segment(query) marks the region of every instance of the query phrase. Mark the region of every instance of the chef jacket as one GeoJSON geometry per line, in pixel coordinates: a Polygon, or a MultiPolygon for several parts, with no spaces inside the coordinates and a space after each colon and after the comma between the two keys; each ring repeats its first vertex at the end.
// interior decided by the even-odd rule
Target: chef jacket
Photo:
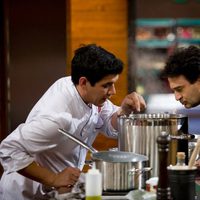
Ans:
{"type": "Polygon", "coordinates": [[[58,132],[58,128],[62,128],[80,139],[91,146],[98,133],[104,133],[111,137],[116,137],[117,132],[111,125],[111,117],[113,113],[117,111],[118,107],[111,103],[108,99],[100,109],[93,105],[87,105],[83,100],[76,89],[69,76],[61,78],[58,80],[49,88],[35,105],[29,114],[25,122],[21,124],[9,135],[2,142],[0,146],[0,159],[5,171],[2,176],[0,183],[0,200],[16,200],[45,199],[45,195],[42,195],[41,184],[25,177],[16,172],[17,171],[24,168],[35,161],[42,166],[50,169],[56,173],[61,171],[68,166],[77,167],[81,170],[83,168],[87,150],[71,140],[62,134],[58,132]]]}

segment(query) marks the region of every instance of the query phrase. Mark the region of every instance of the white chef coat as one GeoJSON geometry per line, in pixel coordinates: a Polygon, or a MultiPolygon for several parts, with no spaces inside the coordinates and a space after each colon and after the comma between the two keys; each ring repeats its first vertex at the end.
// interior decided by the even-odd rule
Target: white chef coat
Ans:
{"type": "Polygon", "coordinates": [[[57,128],[62,128],[85,142],[90,146],[99,132],[105,133],[111,137],[116,137],[117,133],[112,127],[110,121],[111,116],[119,108],[107,100],[104,104],[100,111],[97,106],[85,104],[71,80],[71,77],[65,77],[58,80],[50,87],[33,108],[27,118],[25,123],[19,125],[0,145],[0,159],[5,171],[1,179],[0,186],[0,200],[19,200],[42,199],[39,193],[40,184],[25,177],[15,172],[27,166],[34,161],[38,162],[40,165],[48,168],[55,172],[61,171],[68,166],[83,168],[87,150],[58,132],[57,128]]]}

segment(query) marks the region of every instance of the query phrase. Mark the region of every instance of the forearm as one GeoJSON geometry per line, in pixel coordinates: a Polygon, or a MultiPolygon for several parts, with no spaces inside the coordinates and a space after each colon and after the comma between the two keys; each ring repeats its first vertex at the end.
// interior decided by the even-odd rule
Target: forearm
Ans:
{"type": "Polygon", "coordinates": [[[20,174],[35,181],[39,182],[44,185],[57,188],[58,189],[62,187],[70,187],[76,183],[80,175],[81,171],[77,168],[71,167],[67,167],[60,172],[56,173],[55,173],[48,169],[39,165],[35,162],[33,162],[28,166],[23,169],[18,171],[20,174]]]}
{"type": "Polygon", "coordinates": [[[24,176],[33,180],[41,183],[47,186],[54,187],[55,187],[54,182],[56,177],[56,173],[53,172],[46,168],[41,166],[35,162],[32,162],[32,163],[23,169],[22,169],[17,172],[24,176]]]}

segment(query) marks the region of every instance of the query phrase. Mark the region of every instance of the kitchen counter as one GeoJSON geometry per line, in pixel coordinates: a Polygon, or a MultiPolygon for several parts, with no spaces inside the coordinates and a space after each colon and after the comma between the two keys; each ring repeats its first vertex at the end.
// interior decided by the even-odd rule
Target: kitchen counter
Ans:
{"type": "MultiPolygon", "coordinates": [[[[107,195],[102,194],[102,200],[143,200],[156,200],[156,194],[152,192],[148,192],[143,190],[132,190],[126,194],[120,195],[121,194],[107,195]]],[[[64,195],[60,195],[54,198],[48,199],[51,200],[74,200],[83,199],[83,195],[82,198],[78,198],[75,194],[75,196],[69,194],[69,193],[64,195]]]]}
{"type": "Polygon", "coordinates": [[[125,196],[102,196],[102,200],[128,200],[130,199],[125,196]]]}
{"type": "Polygon", "coordinates": [[[148,192],[144,190],[133,190],[129,192],[127,193],[129,194],[123,195],[107,196],[102,195],[102,200],[120,200],[118,199],[123,200],[143,200],[141,199],[148,200],[156,200],[156,193],[152,192],[148,192]]]}

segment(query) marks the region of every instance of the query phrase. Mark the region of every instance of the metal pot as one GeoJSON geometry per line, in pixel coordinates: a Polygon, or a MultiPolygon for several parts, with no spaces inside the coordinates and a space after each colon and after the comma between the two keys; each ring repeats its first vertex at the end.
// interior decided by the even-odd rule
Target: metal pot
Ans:
{"type": "Polygon", "coordinates": [[[102,186],[104,191],[128,191],[134,189],[140,189],[145,187],[145,182],[149,177],[149,171],[152,170],[148,167],[145,167],[148,157],[146,156],[130,152],[116,151],[101,151],[99,152],[92,147],[90,147],[85,143],[69,133],[62,129],[58,129],[58,131],[65,135],[77,143],[89,150],[92,154],[92,162],[95,163],[97,169],[99,169],[102,174],[102,186]]]}
{"type": "Polygon", "coordinates": [[[103,184],[103,190],[106,191],[125,191],[135,189],[140,189],[145,187],[145,182],[149,177],[149,173],[150,168],[144,166],[146,165],[145,161],[149,160],[148,159],[147,157],[142,155],[136,154],[130,152],[114,151],[104,151],[106,152],[100,151],[102,152],[97,152],[92,154],[92,158],[95,163],[97,169],[99,169],[102,174],[103,184]]]}
{"type": "Polygon", "coordinates": [[[171,136],[169,155],[168,160],[168,164],[176,164],[176,154],[179,150],[185,152],[186,156],[186,162],[188,159],[188,139],[190,138],[188,134],[188,119],[186,115],[178,114],[172,114],[159,113],[155,114],[132,114],[128,116],[122,116],[118,117],[119,132],[118,141],[118,147],[120,151],[126,151],[141,154],[148,156],[149,160],[149,166],[153,169],[150,176],[158,176],[159,168],[158,163],[158,152],[156,140],[158,136],[162,131],[166,131],[171,136]]]}

